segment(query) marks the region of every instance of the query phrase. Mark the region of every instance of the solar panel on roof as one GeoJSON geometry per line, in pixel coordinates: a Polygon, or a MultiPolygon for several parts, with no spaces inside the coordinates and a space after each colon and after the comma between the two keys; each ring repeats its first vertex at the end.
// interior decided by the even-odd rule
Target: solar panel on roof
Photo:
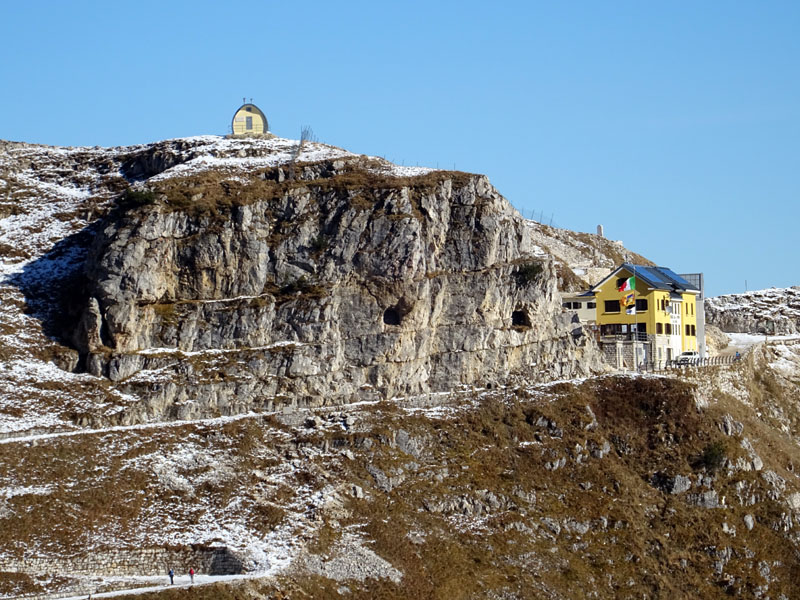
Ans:
{"type": "Polygon", "coordinates": [[[667,268],[661,267],[660,269],[671,279],[677,284],[681,287],[685,289],[694,289],[694,286],[683,278],[671,270],[667,268]]]}
{"type": "Polygon", "coordinates": [[[645,267],[644,269],[646,277],[650,279],[654,284],[669,284],[670,282],[666,279],[663,276],[659,271],[654,268],[650,267],[645,267]]]}
{"type": "Polygon", "coordinates": [[[658,267],[650,267],[650,272],[656,280],[664,284],[668,284],[668,285],[673,283],[667,275],[658,267]]]}
{"type": "Polygon", "coordinates": [[[622,263],[621,267],[627,271],[635,274],[658,289],[668,289],[677,288],[694,290],[699,289],[698,286],[691,283],[670,269],[665,267],[637,265],[630,263],[622,263]]]}

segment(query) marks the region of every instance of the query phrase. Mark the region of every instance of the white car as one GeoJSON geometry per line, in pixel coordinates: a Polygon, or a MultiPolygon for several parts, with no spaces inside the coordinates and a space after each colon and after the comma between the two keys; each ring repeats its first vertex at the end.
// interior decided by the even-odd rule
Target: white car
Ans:
{"type": "Polygon", "coordinates": [[[677,358],[675,362],[679,365],[687,365],[697,361],[700,359],[700,354],[696,351],[687,351],[680,354],[677,358]]]}

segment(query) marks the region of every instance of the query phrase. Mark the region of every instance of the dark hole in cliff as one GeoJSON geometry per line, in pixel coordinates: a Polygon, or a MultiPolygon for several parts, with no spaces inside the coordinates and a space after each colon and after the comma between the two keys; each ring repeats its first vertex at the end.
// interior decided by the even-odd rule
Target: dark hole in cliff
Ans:
{"type": "Polygon", "coordinates": [[[512,312],[512,326],[517,327],[523,327],[527,328],[531,327],[531,322],[529,317],[527,313],[523,310],[517,310],[512,312]]]}
{"type": "Polygon", "coordinates": [[[397,309],[393,307],[388,308],[384,311],[383,318],[384,323],[388,325],[400,325],[402,320],[401,315],[397,309]]]}

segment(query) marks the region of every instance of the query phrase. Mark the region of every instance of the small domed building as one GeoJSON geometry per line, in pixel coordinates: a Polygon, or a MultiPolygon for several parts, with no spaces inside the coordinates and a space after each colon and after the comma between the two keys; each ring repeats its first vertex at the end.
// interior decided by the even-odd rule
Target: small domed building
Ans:
{"type": "Polygon", "coordinates": [[[262,111],[252,103],[245,103],[235,112],[232,122],[232,135],[265,134],[268,132],[268,122],[266,117],[262,111]]]}

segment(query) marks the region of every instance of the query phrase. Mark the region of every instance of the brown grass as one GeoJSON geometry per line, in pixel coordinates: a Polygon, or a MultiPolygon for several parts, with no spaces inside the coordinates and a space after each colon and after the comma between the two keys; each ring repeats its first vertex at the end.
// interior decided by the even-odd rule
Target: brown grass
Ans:
{"type": "Polygon", "coordinates": [[[204,217],[212,219],[230,218],[233,208],[263,201],[270,201],[298,190],[309,189],[318,196],[331,194],[346,201],[352,207],[358,210],[370,210],[382,208],[381,191],[410,188],[415,217],[419,218],[423,214],[418,204],[422,194],[431,193],[446,180],[452,180],[458,185],[466,183],[473,175],[454,171],[436,171],[416,177],[395,177],[376,173],[367,169],[367,163],[349,163],[344,171],[331,176],[327,174],[327,161],[305,165],[321,167],[322,176],[312,181],[294,179],[278,182],[279,167],[267,169],[246,183],[230,181],[223,173],[208,172],[184,178],[159,182],[142,198],[145,193],[140,193],[131,200],[129,192],[120,197],[114,218],[121,218],[131,211],[148,210],[157,207],[162,210],[186,212],[195,217],[204,217]]]}
{"type": "Polygon", "coordinates": [[[583,279],[574,273],[574,272],[567,264],[562,261],[557,261],[555,266],[556,270],[557,284],[557,289],[560,291],[565,291],[569,292],[582,291],[588,287],[588,283],[583,279]]]}
{"type": "MultiPolygon", "coordinates": [[[[347,581],[348,598],[459,599],[493,597],[588,597],[593,591],[601,598],[754,596],[761,579],[756,562],[763,559],[772,565],[771,596],[798,597],[798,563],[785,536],[772,528],[787,508],[780,502],[769,501],[761,474],[710,469],[693,461],[722,439],[725,455],[735,459],[741,450],[733,439],[722,438],[716,423],[720,415],[735,410],[722,396],[717,407],[698,412],[692,383],[666,378],[604,377],[579,384],[565,383],[548,387],[546,393],[522,389],[483,395],[477,403],[446,419],[409,415],[395,403],[384,402],[359,408],[356,432],[313,430],[292,437],[291,446],[351,448],[357,460],[340,460],[324,455],[309,456],[292,482],[272,491],[266,502],[252,502],[244,520],[263,532],[286,520],[285,505],[297,496],[291,484],[356,483],[367,491],[369,499],[347,499],[349,514],[333,519],[321,511],[320,529],[308,548],[320,554],[332,549],[345,527],[352,526],[364,534],[367,546],[405,574],[400,586],[385,580],[347,581]],[[670,495],[653,483],[655,473],[713,476],[713,488],[728,499],[726,509],[704,509],[687,502],[688,494],[670,495]],[[480,516],[434,512],[427,507],[453,497],[478,498],[478,490],[491,490],[505,504],[480,516]],[[407,478],[388,493],[379,490],[365,466],[370,463],[390,475],[401,470],[407,478]],[[419,458],[406,455],[392,441],[401,427],[424,445],[419,458]],[[728,546],[733,554],[724,571],[734,578],[726,581],[714,575],[715,552],[728,546]],[[757,506],[741,506],[736,499],[736,484],[743,481],[762,499],[757,506]],[[608,439],[613,450],[602,459],[590,456],[586,449],[599,446],[608,439]],[[569,519],[592,524],[585,533],[570,531],[563,526],[569,519]],[[747,532],[742,519],[750,512],[757,516],[756,528],[747,532]],[[563,528],[558,535],[550,533],[543,519],[555,519],[563,528]],[[738,529],[735,537],[721,533],[723,522],[738,529]],[[567,458],[565,466],[552,471],[553,460],[567,458]],[[411,531],[422,533],[420,540],[406,535],[411,531]],[[594,426],[587,405],[597,418],[594,426]]],[[[103,527],[118,504],[130,505],[129,522],[136,523],[136,490],[162,501],[180,518],[191,519],[190,499],[160,491],[146,470],[128,480],[127,460],[185,440],[219,450],[235,460],[235,476],[206,486],[205,500],[218,507],[257,484],[252,470],[279,466],[280,457],[260,458],[274,444],[273,427],[289,432],[276,421],[241,420],[215,428],[191,425],[164,432],[124,433],[127,449],[124,454],[103,452],[119,434],[90,440],[65,439],[22,450],[18,445],[0,446],[0,477],[6,480],[27,477],[32,486],[61,479],[81,482],[79,488],[54,493],[51,512],[21,519],[27,529],[54,523],[48,535],[54,551],[63,551],[71,538],[59,528],[103,527]],[[99,456],[104,458],[119,489],[111,490],[86,475],[99,456]],[[103,491],[99,500],[83,496],[91,486],[103,491]]],[[[259,582],[254,586],[197,587],[187,592],[198,598],[336,598],[341,584],[299,572],[282,577],[278,583],[259,582]]],[[[741,419],[769,467],[791,479],[777,464],[798,457],[797,447],[753,418],[741,404],[734,418],[741,419]]],[[[14,510],[44,511],[22,497],[14,510]]],[[[139,597],[171,598],[178,589],[139,597]]],[[[2,549],[15,542],[8,538],[0,540],[2,549]]],[[[23,531],[23,541],[38,539],[23,531]]]]}
{"type": "Polygon", "coordinates": [[[29,575],[20,573],[10,573],[0,571],[0,596],[5,597],[11,597],[45,592],[45,588],[39,584],[29,575]]]}

